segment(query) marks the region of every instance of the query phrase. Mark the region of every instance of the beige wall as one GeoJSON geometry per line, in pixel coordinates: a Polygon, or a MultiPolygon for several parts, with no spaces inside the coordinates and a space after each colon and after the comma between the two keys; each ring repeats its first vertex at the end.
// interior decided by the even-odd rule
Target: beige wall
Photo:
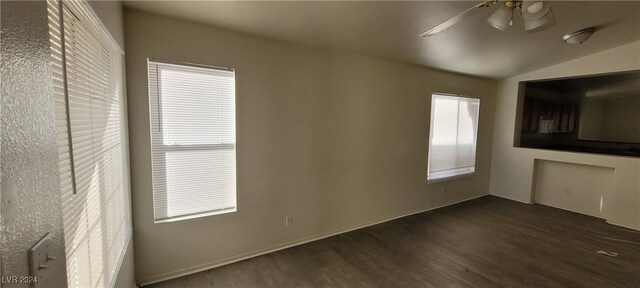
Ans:
{"type": "MultiPolygon", "coordinates": [[[[513,148],[519,81],[604,73],[640,69],[640,42],[635,42],[595,54],[500,81],[498,88],[493,143],[491,186],[491,194],[523,202],[531,202],[535,171],[535,160],[540,159],[612,168],[615,169],[613,184],[614,188],[603,195],[603,217],[610,223],[637,229],[640,229],[640,158],[615,156],[521,148],[513,148]]],[[[566,179],[579,178],[580,174],[570,168],[561,172],[566,179]]],[[[574,48],[580,50],[580,45],[574,48]]]]}
{"type": "Polygon", "coordinates": [[[124,41],[123,18],[123,10],[121,1],[97,0],[88,0],[89,4],[96,14],[100,19],[105,27],[110,33],[111,35],[121,48],[124,49],[124,41]]]}
{"type": "Polygon", "coordinates": [[[134,260],[133,241],[130,241],[124,256],[123,262],[121,264],[119,273],[114,284],[114,288],[135,288],[137,284],[136,283],[135,275],[134,270],[134,260]]]}
{"type": "Polygon", "coordinates": [[[607,98],[595,98],[583,97],[581,109],[579,139],[590,140],[605,140],[615,142],[640,143],[640,120],[638,116],[638,111],[640,111],[640,95],[623,96],[619,98],[615,97],[607,98]],[[636,121],[628,121],[634,119],[636,121]]]}
{"type": "Polygon", "coordinates": [[[602,104],[602,100],[598,99],[592,99],[584,97],[581,102],[580,110],[578,139],[589,140],[596,140],[603,139],[603,130],[605,118],[604,109],[605,108],[602,104]]]}
{"type": "Polygon", "coordinates": [[[635,97],[627,97],[618,99],[614,99],[605,102],[604,114],[606,115],[602,130],[603,130],[603,138],[612,141],[638,143],[640,143],[640,121],[638,111],[640,111],[640,95],[636,95],[635,97]],[[635,121],[628,121],[631,119],[635,119],[635,121]]]}
{"type": "Polygon", "coordinates": [[[487,194],[489,185],[490,159],[496,82],[351,54],[304,47],[171,19],[133,10],[125,10],[125,30],[131,150],[136,272],[139,282],[144,284],[204,269],[274,249],[419,211],[487,194]],[[238,211],[234,213],[162,224],[153,224],[146,57],[236,68],[237,89],[238,211]],[[430,95],[435,91],[476,96],[481,99],[477,175],[459,180],[430,185],[425,182],[430,95]],[[293,226],[286,228],[283,221],[286,215],[294,216],[293,226]]]}

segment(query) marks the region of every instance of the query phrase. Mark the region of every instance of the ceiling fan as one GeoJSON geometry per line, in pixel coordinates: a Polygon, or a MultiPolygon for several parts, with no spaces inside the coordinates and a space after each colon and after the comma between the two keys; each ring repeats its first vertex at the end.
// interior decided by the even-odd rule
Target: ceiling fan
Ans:
{"type": "MultiPolygon", "coordinates": [[[[552,11],[547,1],[519,0],[509,0],[500,2],[504,3],[488,18],[487,22],[493,27],[502,31],[513,24],[514,13],[522,16],[526,32],[532,32],[541,31],[546,29],[555,25],[555,19],[552,11]]],[[[462,12],[450,19],[433,27],[419,35],[423,37],[434,35],[459,22],[482,8],[487,8],[496,5],[500,1],[494,0],[478,3],[478,4],[462,12]]]]}

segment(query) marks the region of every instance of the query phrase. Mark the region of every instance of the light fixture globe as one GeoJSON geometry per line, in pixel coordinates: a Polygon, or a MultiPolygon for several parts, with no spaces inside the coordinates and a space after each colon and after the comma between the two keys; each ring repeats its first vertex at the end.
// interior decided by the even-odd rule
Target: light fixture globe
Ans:
{"type": "Polygon", "coordinates": [[[548,3],[544,1],[523,1],[521,10],[522,12],[522,16],[525,21],[532,20],[536,20],[545,17],[550,9],[550,7],[548,3]]]}
{"type": "Polygon", "coordinates": [[[544,4],[542,1],[538,1],[531,4],[526,8],[527,12],[533,14],[537,13],[542,10],[543,6],[544,8],[544,4]]]}
{"type": "Polygon", "coordinates": [[[525,31],[530,32],[535,32],[544,30],[549,28],[555,25],[556,23],[553,13],[551,9],[548,9],[547,13],[542,17],[537,19],[529,20],[524,20],[524,23],[525,31]]]}
{"type": "Polygon", "coordinates": [[[488,24],[497,29],[503,31],[509,26],[513,16],[512,12],[513,12],[512,8],[506,6],[502,6],[491,15],[487,20],[488,24]]]}
{"type": "Polygon", "coordinates": [[[595,32],[595,28],[591,27],[589,28],[583,29],[575,32],[564,35],[562,38],[566,43],[570,44],[577,45],[581,44],[590,38],[594,33],[595,32]]]}

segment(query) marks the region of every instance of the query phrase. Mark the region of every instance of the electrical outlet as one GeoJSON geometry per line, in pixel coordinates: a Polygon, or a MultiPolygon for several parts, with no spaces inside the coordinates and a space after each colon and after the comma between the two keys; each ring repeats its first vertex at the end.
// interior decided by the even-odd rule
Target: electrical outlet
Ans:
{"type": "Polygon", "coordinates": [[[445,191],[445,187],[443,184],[441,191],[443,194],[445,191]]]}
{"type": "Polygon", "coordinates": [[[285,226],[288,227],[292,225],[293,223],[293,216],[285,216],[285,226]]]}

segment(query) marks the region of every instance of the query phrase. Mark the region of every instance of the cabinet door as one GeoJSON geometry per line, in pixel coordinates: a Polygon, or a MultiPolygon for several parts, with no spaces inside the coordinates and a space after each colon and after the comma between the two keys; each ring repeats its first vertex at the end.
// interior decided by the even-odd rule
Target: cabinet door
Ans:
{"type": "Polygon", "coordinates": [[[565,132],[569,131],[569,121],[571,108],[571,104],[562,104],[562,110],[561,117],[560,130],[561,132],[565,132]]]}
{"type": "Polygon", "coordinates": [[[570,108],[569,119],[568,128],[568,132],[573,132],[575,129],[576,118],[577,112],[577,105],[571,105],[570,108]]]}
{"type": "Polygon", "coordinates": [[[538,124],[540,116],[541,110],[541,101],[539,100],[532,100],[531,118],[530,122],[529,131],[534,132],[538,130],[538,124]]]}
{"type": "Polygon", "coordinates": [[[556,132],[560,131],[560,127],[562,111],[562,104],[558,103],[555,103],[554,102],[552,115],[553,123],[552,131],[556,132]]]}
{"type": "Polygon", "coordinates": [[[523,110],[523,114],[521,126],[521,132],[528,132],[530,131],[531,113],[532,104],[531,103],[531,99],[525,99],[524,101],[523,110]]]}

